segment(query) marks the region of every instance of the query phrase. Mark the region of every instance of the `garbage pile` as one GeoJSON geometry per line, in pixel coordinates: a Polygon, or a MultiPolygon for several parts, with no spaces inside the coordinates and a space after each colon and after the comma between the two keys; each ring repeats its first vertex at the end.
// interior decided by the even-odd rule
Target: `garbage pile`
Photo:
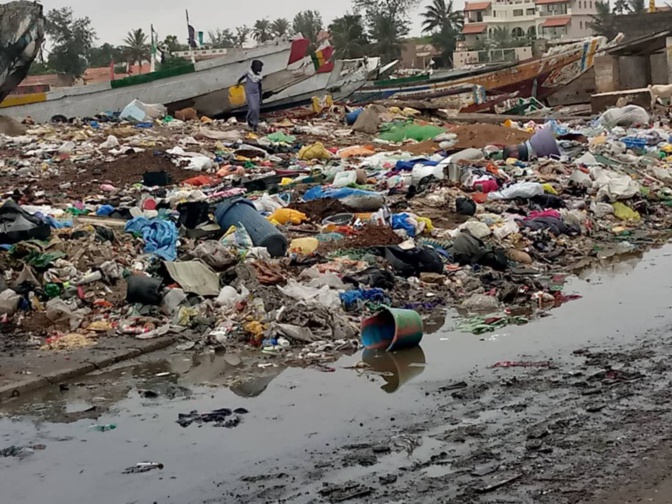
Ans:
{"type": "Polygon", "coordinates": [[[580,119],[564,124],[558,122],[457,125],[412,110],[374,106],[350,111],[336,106],[310,118],[275,117],[257,135],[235,122],[204,118],[180,121],[153,107],[133,104],[125,119],[100,118],[29,127],[24,135],[0,137],[0,178],[3,202],[0,212],[0,324],[4,349],[34,344],[49,352],[94,345],[100,335],[145,339],[180,335],[182,349],[244,351],[292,365],[321,365],[359,347],[360,321],[390,309],[415,310],[421,317],[455,306],[463,316],[460,329],[479,334],[510,324],[523,324],[549,309],[576,298],[563,292],[564,280],[594,262],[639,252],[665,240],[672,216],[670,125],[652,122],[643,109],[612,110],[593,120],[580,119]]]}

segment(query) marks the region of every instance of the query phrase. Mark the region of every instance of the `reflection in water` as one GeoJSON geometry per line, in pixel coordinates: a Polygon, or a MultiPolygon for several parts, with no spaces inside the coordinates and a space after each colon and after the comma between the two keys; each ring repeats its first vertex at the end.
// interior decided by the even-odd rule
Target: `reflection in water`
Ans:
{"type": "Polygon", "coordinates": [[[424,352],[420,346],[394,352],[388,352],[376,350],[364,350],[362,360],[372,368],[375,372],[380,372],[386,382],[381,388],[389,393],[393,393],[399,389],[404,383],[421,374],[424,370],[426,361],[424,352]]]}

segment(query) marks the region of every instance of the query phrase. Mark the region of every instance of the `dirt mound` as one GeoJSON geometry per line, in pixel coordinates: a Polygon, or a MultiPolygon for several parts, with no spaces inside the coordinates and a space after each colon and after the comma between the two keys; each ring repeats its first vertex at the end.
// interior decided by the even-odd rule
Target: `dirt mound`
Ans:
{"type": "Polygon", "coordinates": [[[288,207],[306,214],[312,221],[320,222],[324,219],[331,216],[342,213],[351,213],[350,209],[344,205],[339,200],[331,198],[327,198],[306,202],[292,202],[288,207]]]}
{"type": "Polygon", "coordinates": [[[457,125],[450,128],[449,131],[456,134],[459,139],[455,149],[476,148],[482,148],[488,145],[512,145],[524,142],[531,137],[530,133],[516,129],[492,124],[475,124],[471,125],[457,125]]]}
{"type": "Polygon", "coordinates": [[[103,180],[119,186],[141,182],[145,172],[166,171],[172,178],[175,183],[180,182],[195,175],[195,172],[178,168],[163,153],[146,151],[144,152],[121,157],[109,162],[91,165],[89,169],[78,178],[78,183],[94,180],[99,181],[103,180]]]}
{"type": "Polygon", "coordinates": [[[401,237],[395,233],[391,228],[387,226],[365,225],[356,235],[348,237],[338,241],[322,243],[319,248],[319,252],[324,254],[338,250],[359,249],[380,246],[396,245],[403,241],[401,237]]]}

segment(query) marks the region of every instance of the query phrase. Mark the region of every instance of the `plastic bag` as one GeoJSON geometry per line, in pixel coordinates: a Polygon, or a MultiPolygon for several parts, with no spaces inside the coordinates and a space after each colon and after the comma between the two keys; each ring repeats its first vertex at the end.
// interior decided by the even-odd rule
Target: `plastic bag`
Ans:
{"type": "Polygon", "coordinates": [[[492,192],[488,193],[488,199],[493,200],[505,200],[519,198],[528,199],[545,193],[542,184],[534,182],[522,182],[510,186],[499,191],[492,192]]]}
{"type": "Polygon", "coordinates": [[[332,157],[331,153],[327,150],[321,142],[316,143],[308,146],[304,146],[299,152],[298,157],[299,159],[308,161],[311,160],[327,160],[332,157]]]}
{"type": "Polygon", "coordinates": [[[124,120],[132,122],[144,122],[164,117],[167,113],[167,108],[161,104],[145,104],[139,100],[135,99],[124,108],[119,116],[121,120],[124,120]]]}
{"type": "Polygon", "coordinates": [[[275,221],[283,225],[290,223],[296,225],[300,224],[309,218],[303,213],[296,210],[285,208],[281,208],[272,213],[268,218],[271,221],[275,221]]]}
{"type": "Polygon", "coordinates": [[[430,140],[443,133],[445,130],[436,126],[430,125],[420,125],[413,123],[407,123],[401,124],[397,123],[392,125],[388,130],[380,135],[381,139],[389,142],[398,143],[408,139],[416,140],[420,142],[430,140]]]}
{"type": "Polygon", "coordinates": [[[624,204],[620,202],[616,202],[611,206],[613,206],[614,214],[619,220],[630,221],[636,221],[640,220],[640,214],[624,204]]]}
{"type": "Polygon", "coordinates": [[[644,108],[636,105],[630,105],[620,108],[613,108],[608,110],[601,115],[596,123],[610,129],[615,126],[630,126],[634,124],[648,124],[651,118],[644,108]]]}

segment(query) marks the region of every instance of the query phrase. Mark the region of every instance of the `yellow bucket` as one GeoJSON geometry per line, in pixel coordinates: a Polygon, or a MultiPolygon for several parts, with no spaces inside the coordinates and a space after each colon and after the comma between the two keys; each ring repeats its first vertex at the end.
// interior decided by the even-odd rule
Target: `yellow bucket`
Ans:
{"type": "Polygon", "coordinates": [[[246,101],[245,89],[243,85],[237,85],[229,88],[229,102],[232,107],[239,107],[245,105],[246,101]]]}

